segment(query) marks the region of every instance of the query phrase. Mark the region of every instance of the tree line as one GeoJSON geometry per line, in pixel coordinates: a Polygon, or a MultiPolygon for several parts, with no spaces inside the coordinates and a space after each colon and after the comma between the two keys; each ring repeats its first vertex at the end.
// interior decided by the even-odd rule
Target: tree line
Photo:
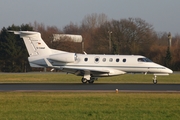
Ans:
{"type": "Polygon", "coordinates": [[[180,70],[180,45],[179,41],[180,39],[180,35],[178,34],[172,37],[172,44],[170,48],[168,45],[168,32],[156,32],[153,28],[153,26],[140,18],[132,18],[116,20],[109,20],[105,14],[92,14],[84,17],[80,25],[71,22],[62,29],[59,29],[55,26],[45,26],[44,24],[35,22],[34,23],[24,24],[20,26],[12,25],[6,28],[2,28],[0,35],[0,71],[5,72],[22,72],[31,71],[32,69],[29,65],[27,58],[28,58],[28,54],[22,39],[18,35],[8,32],[10,30],[21,31],[19,30],[32,31],[37,31],[41,33],[43,39],[50,48],[79,53],[83,53],[80,43],[75,43],[68,41],[64,42],[58,41],[53,41],[52,34],[73,34],[82,35],[84,43],[84,51],[89,54],[108,54],[131,55],[141,55],[145,56],[149,58],[153,61],[160,64],[168,67],[174,70],[180,70]],[[109,48],[109,41],[111,41],[111,48],[109,48]]]}

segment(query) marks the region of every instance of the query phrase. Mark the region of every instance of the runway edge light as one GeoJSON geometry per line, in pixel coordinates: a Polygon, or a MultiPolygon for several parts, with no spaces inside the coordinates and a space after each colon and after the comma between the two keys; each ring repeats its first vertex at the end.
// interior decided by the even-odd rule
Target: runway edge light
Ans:
{"type": "Polygon", "coordinates": [[[116,93],[118,93],[118,89],[116,89],[116,93]]]}

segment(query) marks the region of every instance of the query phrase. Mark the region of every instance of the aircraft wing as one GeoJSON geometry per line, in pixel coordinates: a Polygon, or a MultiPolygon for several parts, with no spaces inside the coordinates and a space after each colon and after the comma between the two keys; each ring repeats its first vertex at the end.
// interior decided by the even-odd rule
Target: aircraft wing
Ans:
{"type": "Polygon", "coordinates": [[[125,74],[126,72],[120,70],[108,68],[100,67],[74,67],[68,66],[64,66],[60,68],[63,70],[63,71],[78,75],[83,76],[87,71],[91,73],[89,74],[101,76],[105,76],[116,75],[125,74]]]}

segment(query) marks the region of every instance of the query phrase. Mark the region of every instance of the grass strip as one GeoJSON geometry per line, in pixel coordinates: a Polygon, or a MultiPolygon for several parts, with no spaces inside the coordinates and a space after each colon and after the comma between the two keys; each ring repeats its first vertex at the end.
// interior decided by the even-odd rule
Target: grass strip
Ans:
{"type": "MultiPolygon", "coordinates": [[[[47,73],[44,72],[40,73],[1,73],[0,76],[0,83],[81,83],[81,76],[76,76],[71,74],[57,73],[47,73]]],[[[127,74],[118,76],[111,77],[107,77],[99,78],[97,82],[96,80],[95,83],[152,83],[152,81],[153,75],[149,74],[148,75],[140,74],[127,74]]],[[[159,76],[157,77],[158,83],[173,83],[177,84],[178,82],[180,85],[180,74],[171,74],[168,76],[159,76]]]]}
{"type": "Polygon", "coordinates": [[[2,120],[12,120],[10,119],[17,120],[71,120],[75,119],[82,120],[99,120],[97,119],[104,120],[106,119],[111,120],[145,120],[180,120],[180,113],[179,115],[180,108],[180,93],[96,93],[92,92],[87,93],[53,92],[0,92],[0,116],[2,120]]]}

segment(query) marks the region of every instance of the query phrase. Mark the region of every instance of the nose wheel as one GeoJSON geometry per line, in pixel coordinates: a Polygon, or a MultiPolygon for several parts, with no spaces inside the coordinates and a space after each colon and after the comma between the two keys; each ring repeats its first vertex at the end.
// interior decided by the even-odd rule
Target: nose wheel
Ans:
{"type": "Polygon", "coordinates": [[[155,84],[157,84],[157,77],[158,76],[154,75],[153,82],[155,84]]]}

